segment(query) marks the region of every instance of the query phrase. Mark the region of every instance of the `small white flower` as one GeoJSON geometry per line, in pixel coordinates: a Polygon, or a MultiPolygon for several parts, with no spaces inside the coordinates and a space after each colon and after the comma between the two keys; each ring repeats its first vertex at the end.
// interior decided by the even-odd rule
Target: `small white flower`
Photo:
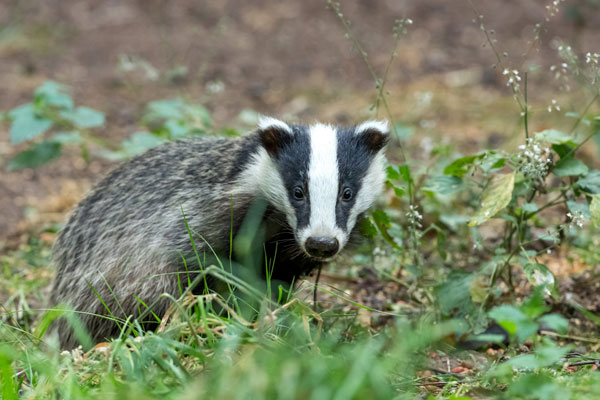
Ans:
{"type": "Polygon", "coordinates": [[[552,112],[553,110],[560,111],[560,107],[557,103],[556,99],[552,99],[551,102],[551,104],[547,107],[548,111],[548,112],[552,112]]]}

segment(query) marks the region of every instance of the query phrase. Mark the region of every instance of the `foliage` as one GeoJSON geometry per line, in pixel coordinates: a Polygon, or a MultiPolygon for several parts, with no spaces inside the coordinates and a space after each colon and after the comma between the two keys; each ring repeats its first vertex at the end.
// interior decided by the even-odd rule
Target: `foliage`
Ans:
{"type": "Polygon", "coordinates": [[[149,131],[135,132],[119,146],[113,146],[91,133],[91,129],[99,129],[105,127],[105,117],[103,113],[84,106],[75,107],[73,99],[69,95],[67,86],[51,81],[47,81],[35,90],[33,101],[15,108],[6,114],[6,118],[10,123],[11,144],[17,145],[23,142],[30,142],[29,148],[17,154],[5,167],[9,170],[38,167],[60,157],[64,145],[79,146],[82,157],[87,161],[89,157],[89,148],[93,145],[100,148],[97,152],[99,156],[115,161],[135,156],[169,140],[175,140],[195,135],[203,135],[212,131],[212,123],[211,116],[205,108],[199,105],[186,103],[182,99],[162,100],[149,103],[142,121],[149,131]],[[50,131],[55,131],[52,136],[40,141],[40,137],[50,131]]]}
{"type": "MultiPolygon", "coordinates": [[[[157,332],[144,331],[136,320],[119,321],[124,327],[122,335],[110,343],[102,343],[85,352],[81,349],[61,353],[48,327],[54,318],[71,315],[67,310],[46,310],[33,304],[46,304],[42,288],[49,284],[48,247],[35,240],[0,259],[4,279],[0,288],[10,294],[4,302],[0,332],[0,380],[2,398],[215,398],[413,398],[424,389],[437,398],[479,398],[478,392],[506,398],[585,398],[600,391],[597,329],[600,318],[563,292],[548,262],[559,251],[579,254],[591,265],[600,263],[597,238],[600,231],[600,169],[580,151],[587,142],[600,143],[600,116],[593,111],[600,95],[600,79],[597,53],[579,57],[567,44],[559,47],[561,83],[569,73],[592,93],[585,108],[560,114],[572,127],[553,126],[534,133],[531,127],[542,117],[528,100],[528,79],[547,70],[510,65],[473,5],[475,20],[497,59],[496,65],[516,103],[516,118],[523,130],[514,149],[485,149],[469,155],[455,151],[453,144],[435,143],[426,159],[412,159],[407,149],[416,127],[409,121],[397,122],[385,88],[398,46],[413,22],[409,17],[394,22],[392,53],[381,74],[377,72],[338,3],[327,1],[373,79],[376,95],[371,111],[389,118],[401,161],[387,167],[388,202],[361,222],[361,232],[375,244],[361,247],[354,258],[362,266],[373,265],[378,281],[392,286],[404,296],[395,303],[388,298],[380,310],[347,297],[341,289],[321,285],[319,292],[332,297],[344,306],[325,310],[304,300],[302,291],[291,294],[267,284],[262,292],[217,266],[209,266],[201,273],[226,283],[230,292],[193,295],[187,292],[174,299],[157,332]],[[488,365],[479,365],[468,375],[433,368],[433,354],[444,354],[450,360],[462,359],[465,338],[482,345],[492,345],[488,365]],[[563,313],[566,308],[596,328],[594,337],[580,337],[563,313]],[[589,354],[576,353],[574,343],[591,343],[589,354]],[[374,326],[378,319],[390,321],[374,326]]],[[[167,141],[198,135],[238,135],[236,129],[215,130],[210,113],[203,106],[175,98],[149,102],[139,124],[144,127],[116,146],[102,140],[96,133],[106,127],[104,114],[88,107],[76,106],[66,86],[49,81],[34,91],[33,101],[5,113],[13,146],[30,145],[5,165],[8,170],[39,167],[60,157],[64,146],[78,147],[84,160],[95,155],[116,161],[131,158],[167,141]]],[[[534,29],[533,46],[560,2],[553,2],[544,21],[534,29]]],[[[562,110],[553,98],[540,108],[555,115],[562,110]]],[[[239,115],[242,123],[255,121],[257,113],[246,109],[239,115]]],[[[351,280],[359,274],[348,268],[351,280]]]]}

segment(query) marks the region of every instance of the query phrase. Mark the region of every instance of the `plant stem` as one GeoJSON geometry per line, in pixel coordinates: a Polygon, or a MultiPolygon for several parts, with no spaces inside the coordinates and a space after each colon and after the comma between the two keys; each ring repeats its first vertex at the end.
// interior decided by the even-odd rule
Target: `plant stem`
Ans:
{"type": "Polygon", "coordinates": [[[574,124],[569,131],[569,135],[570,133],[571,135],[578,126],[589,109],[598,98],[600,97],[600,93],[596,93],[595,95],[587,105],[577,119],[574,124]]]}

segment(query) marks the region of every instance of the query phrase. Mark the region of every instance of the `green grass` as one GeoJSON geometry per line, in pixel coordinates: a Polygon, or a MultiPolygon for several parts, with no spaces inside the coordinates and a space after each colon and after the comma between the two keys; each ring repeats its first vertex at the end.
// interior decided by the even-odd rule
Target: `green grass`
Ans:
{"type": "MultiPolygon", "coordinates": [[[[328,285],[321,285],[320,298],[332,297],[343,305],[318,311],[302,299],[305,293],[296,292],[288,303],[280,304],[216,266],[207,268],[204,272],[227,282],[230,287],[237,286],[245,295],[238,299],[254,305],[252,313],[241,308],[217,293],[194,295],[187,293],[174,301],[158,330],[146,332],[133,320],[121,337],[85,352],[80,349],[62,353],[57,347],[56,338],[43,328],[61,313],[28,307],[29,298],[44,303],[37,293],[48,284],[47,268],[35,261],[48,256],[48,246],[34,241],[0,259],[5,271],[4,291],[21,294],[21,303],[14,302],[14,294],[4,304],[3,321],[0,327],[0,373],[3,399],[24,398],[113,398],[184,399],[188,398],[315,399],[367,399],[414,398],[424,394],[434,398],[471,398],[489,397],[559,399],[593,395],[600,385],[600,376],[592,364],[566,369],[566,363],[594,360],[597,355],[592,353],[567,360],[566,355],[575,347],[542,335],[527,336],[532,354],[524,353],[515,335],[514,346],[488,354],[464,371],[452,374],[443,363],[444,358],[453,365],[480,353],[458,350],[452,337],[469,329],[463,318],[449,319],[433,307],[410,316],[404,312],[386,312],[393,318],[376,329],[360,321],[360,313],[370,309],[373,316],[383,316],[380,312],[351,300],[328,285]]],[[[526,331],[547,308],[539,291],[514,310],[505,308],[492,314],[498,319],[514,320],[515,334],[526,331]],[[512,318],[521,312],[529,319],[512,318]]],[[[380,282],[392,282],[381,275],[380,282]]]]}
{"type": "MultiPolygon", "coordinates": [[[[183,289],[164,316],[144,312],[143,318],[163,319],[157,330],[147,331],[134,319],[120,320],[121,336],[87,350],[61,351],[49,325],[61,316],[77,321],[66,309],[48,309],[48,289],[55,272],[49,267],[50,247],[34,234],[17,249],[0,255],[0,391],[2,399],[31,398],[51,399],[108,398],[163,399],[212,398],[237,399],[389,399],[394,398],[461,399],[575,399],[600,397],[600,317],[595,315],[600,281],[600,171],[596,156],[600,150],[600,69],[566,45],[559,50],[562,83],[567,73],[580,92],[551,94],[552,74],[545,68],[525,68],[522,62],[513,66],[473,6],[480,30],[508,86],[504,92],[486,87],[455,88],[429,84],[412,87],[414,98],[403,90],[389,96],[386,84],[400,40],[409,40],[412,19],[396,20],[389,59],[380,72],[375,68],[339,4],[327,1],[374,81],[372,114],[390,119],[394,140],[388,152],[390,161],[385,199],[360,228],[369,241],[329,266],[317,290],[319,305],[312,304],[313,284],[299,281],[294,291],[281,290],[268,282],[270,264],[266,261],[267,282],[248,282],[227,272],[223,265],[207,266],[196,279],[206,293],[197,296],[183,289]],[[471,150],[442,136],[467,126],[479,132],[508,132],[503,148],[486,149],[482,136],[471,150]],[[484,334],[492,320],[506,330],[507,338],[484,334]],[[210,292],[203,277],[210,276],[224,283],[220,293],[210,292]],[[478,351],[462,349],[466,339],[489,343],[478,351]],[[551,265],[580,266],[579,270],[555,275],[551,265]],[[399,120],[395,107],[406,111],[399,120]]],[[[48,81],[34,92],[32,102],[4,114],[14,145],[26,141],[30,146],[6,164],[13,169],[36,167],[60,157],[64,148],[77,149],[85,160],[95,156],[120,161],[167,141],[194,135],[239,135],[257,115],[246,109],[232,126],[217,130],[206,108],[183,99],[153,100],[139,120],[147,130],[135,133],[120,144],[105,143],[96,132],[107,127],[103,112],[75,105],[66,86],[48,81]]],[[[539,35],[550,16],[535,29],[531,47],[539,46],[539,35]]],[[[321,97],[327,92],[308,88],[309,97],[321,97]]],[[[199,235],[188,227],[190,241],[199,235]]],[[[355,102],[367,103],[362,92],[355,102]]]]}

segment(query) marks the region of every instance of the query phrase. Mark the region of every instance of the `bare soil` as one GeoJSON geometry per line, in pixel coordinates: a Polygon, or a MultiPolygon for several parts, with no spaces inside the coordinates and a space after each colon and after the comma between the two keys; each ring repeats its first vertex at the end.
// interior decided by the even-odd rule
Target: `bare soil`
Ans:
{"type": "MultiPolygon", "coordinates": [[[[206,105],[219,127],[235,125],[236,116],[245,108],[266,114],[307,121],[322,119],[337,123],[351,123],[369,116],[368,107],[375,97],[374,80],[325,0],[292,1],[262,0],[247,1],[135,0],[6,0],[0,3],[0,110],[7,111],[30,100],[34,89],[49,78],[70,86],[75,101],[107,113],[107,127],[96,134],[110,140],[118,141],[139,129],[138,122],[148,101],[179,96],[206,105]],[[124,72],[118,65],[123,56],[147,61],[158,74],[156,80],[142,71],[124,72]],[[176,75],[184,67],[188,73],[176,75]]],[[[432,93],[438,99],[422,117],[438,122],[434,133],[475,146],[507,133],[486,124],[485,108],[470,114],[471,105],[494,106],[510,97],[494,64],[496,60],[490,48],[482,48],[484,38],[474,18],[480,13],[501,50],[509,54],[501,59],[508,66],[521,66],[536,23],[545,21],[547,1],[478,1],[476,13],[466,1],[414,0],[356,0],[342,2],[343,16],[351,21],[353,34],[362,44],[375,70],[381,74],[390,56],[394,19],[409,17],[414,21],[398,49],[398,57],[389,74],[388,85],[394,119],[401,120],[414,113],[420,99],[414,92],[432,93]]],[[[39,230],[39,222],[59,221],[85,190],[111,167],[107,162],[96,159],[86,165],[75,152],[37,170],[0,173],[0,247],[13,247],[22,240],[32,226],[39,230]]],[[[543,27],[540,46],[529,52],[526,63],[547,67],[558,62],[555,50],[559,37],[582,51],[594,51],[600,40],[600,14],[597,2],[580,0],[561,7],[561,12],[543,27]]],[[[11,146],[6,123],[0,126],[0,158],[3,165],[25,145],[11,146]]],[[[544,81],[532,96],[543,98],[544,81]]],[[[416,136],[431,134],[425,123],[416,136]]]]}

